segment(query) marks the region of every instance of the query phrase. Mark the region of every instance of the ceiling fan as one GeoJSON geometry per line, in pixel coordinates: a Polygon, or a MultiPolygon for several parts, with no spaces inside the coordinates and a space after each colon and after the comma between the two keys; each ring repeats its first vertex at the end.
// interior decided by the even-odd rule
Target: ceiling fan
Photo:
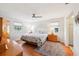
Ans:
{"type": "Polygon", "coordinates": [[[42,16],[37,16],[34,12],[32,15],[32,18],[42,18],[42,16]]]}
{"type": "Polygon", "coordinates": [[[65,3],[65,5],[69,5],[71,3],[65,3]]]}

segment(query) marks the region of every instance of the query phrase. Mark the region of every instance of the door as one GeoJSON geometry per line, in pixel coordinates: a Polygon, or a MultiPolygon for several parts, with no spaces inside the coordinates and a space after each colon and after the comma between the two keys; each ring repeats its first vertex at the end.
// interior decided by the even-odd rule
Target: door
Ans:
{"type": "Polygon", "coordinates": [[[1,42],[2,34],[2,18],[0,16],[0,40],[1,42]]]}

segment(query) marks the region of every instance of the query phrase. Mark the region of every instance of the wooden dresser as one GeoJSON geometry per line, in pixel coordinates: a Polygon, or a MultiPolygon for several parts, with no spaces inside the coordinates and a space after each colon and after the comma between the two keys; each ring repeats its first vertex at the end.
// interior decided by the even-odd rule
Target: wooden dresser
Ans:
{"type": "Polygon", "coordinates": [[[57,36],[58,35],[50,34],[52,35],[48,35],[48,40],[51,41],[55,42],[58,41],[57,36]]]}

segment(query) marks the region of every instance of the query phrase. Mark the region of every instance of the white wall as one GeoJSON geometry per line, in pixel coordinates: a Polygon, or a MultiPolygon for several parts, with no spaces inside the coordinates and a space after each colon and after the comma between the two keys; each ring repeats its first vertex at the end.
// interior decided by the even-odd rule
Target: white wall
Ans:
{"type": "Polygon", "coordinates": [[[78,55],[79,57],[79,23],[78,25],[74,24],[74,32],[73,30],[74,34],[74,55],[78,55]]]}
{"type": "Polygon", "coordinates": [[[40,24],[39,22],[36,26],[35,24],[34,32],[36,33],[40,33],[43,34],[41,33],[48,34],[48,28],[49,30],[48,25],[49,24],[42,22],[40,24]]]}
{"type": "Polygon", "coordinates": [[[60,27],[59,32],[58,34],[57,34],[59,38],[59,41],[64,42],[64,18],[63,17],[61,18],[50,19],[45,21],[40,21],[40,22],[35,24],[35,27],[34,32],[38,32],[41,31],[45,33],[49,33],[49,28],[50,30],[49,25],[51,23],[58,22],[59,24],[59,29],[60,27]]]}
{"type": "MultiPolygon", "coordinates": [[[[10,29],[10,39],[13,40],[18,40],[25,32],[26,30],[23,25],[22,30],[17,31],[17,30],[14,29],[14,23],[16,22],[11,22],[9,23],[10,29]]],[[[21,22],[20,24],[22,24],[21,22]]]]}

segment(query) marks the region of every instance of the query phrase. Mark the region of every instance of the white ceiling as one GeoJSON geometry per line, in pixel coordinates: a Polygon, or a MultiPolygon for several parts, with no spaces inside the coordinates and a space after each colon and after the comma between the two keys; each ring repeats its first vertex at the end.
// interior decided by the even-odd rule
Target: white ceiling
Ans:
{"type": "Polygon", "coordinates": [[[6,3],[2,4],[4,3],[1,4],[0,2],[0,16],[2,16],[6,17],[11,20],[15,21],[28,22],[35,21],[32,19],[32,15],[34,12],[37,16],[38,15],[43,17],[37,20],[45,20],[53,18],[57,18],[64,17],[68,15],[70,14],[68,13],[71,13],[74,7],[77,11],[78,9],[79,11],[78,6],[79,8],[79,4],[70,4],[66,5],[63,3],[8,3],[10,4],[6,3]]]}

